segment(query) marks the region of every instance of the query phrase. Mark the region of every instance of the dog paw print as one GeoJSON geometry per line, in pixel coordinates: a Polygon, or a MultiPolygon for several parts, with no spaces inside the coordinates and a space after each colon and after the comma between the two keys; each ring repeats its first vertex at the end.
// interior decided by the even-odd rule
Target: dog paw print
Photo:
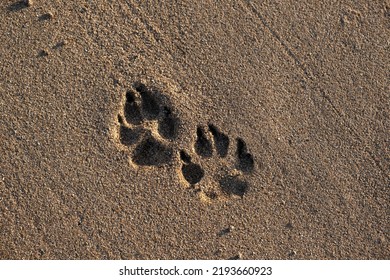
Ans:
{"type": "Polygon", "coordinates": [[[210,202],[217,200],[230,199],[236,197],[241,198],[249,191],[249,185],[245,178],[254,170],[254,158],[248,151],[247,146],[244,140],[240,138],[235,139],[235,153],[230,153],[232,142],[229,137],[212,124],[210,124],[206,127],[199,126],[196,131],[196,140],[193,146],[193,153],[191,155],[182,149],[179,154],[182,162],[180,173],[185,183],[198,192],[203,199],[210,202]]]}
{"type": "Polygon", "coordinates": [[[141,83],[136,83],[133,88],[127,91],[124,100],[123,108],[118,115],[118,137],[120,144],[130,152],[132,162],[137,165],[144,166],[159,166],[170,163],[172,161],[174,154],[172,145],[172,141],[177,137],[179,122],[170,105],[167,97],[157,90],[149,88],[141,83]]]}

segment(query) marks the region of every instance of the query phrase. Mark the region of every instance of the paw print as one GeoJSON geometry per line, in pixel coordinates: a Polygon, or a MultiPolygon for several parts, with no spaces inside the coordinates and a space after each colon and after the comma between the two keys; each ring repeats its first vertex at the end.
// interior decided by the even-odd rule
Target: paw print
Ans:
{"type": "Polygon", "coordinates": [[[232,142],[229,137],[212,124],[208,124],[207,128],[198,125],[196,132],[196,140],[193,146],[193,154],[191,155],[182,149],[179,153],[182,164],[180,174],[184,182],[192,188],[199,192],[202,198],[210,202],[219,199],[228,199],[236,197],[242,198],[249,190],[249,185],[245,179],[253,170],[255,165],[253,156],[248,151],[245,141],[238,137],[235,142],[236,149],[234,154],[229,154],[230,146],[232,142]]]}
{"type": "Polygon", "coordinates": [[[151,89],[140,83],[136,83],[133,89],[127,90],[122,110],[118,115],[118,137],[120,144],[130,152],[132,162],[137,165],[144,166],[159,166],[170,163],[172,161],[174,154],[172,145],[172,141],[177,137],[179,122],[170,105],[167,97],[157,90],[151,89]]]}
{"type": "Polygon", "coordinates": [[[156,89],[150,88],[141,83],[137,83],[125,93],[116,124],[116,139],[121,147],[128,152],[131,162],[136,166],[159,166],[170,164],[177,159],[180,166],[178,172],[183,184],[197,192],[202,200],[209,202],[220,201],[237,198],[242,198],[248,193],[250,186],[247,180],[255,168],[255,161],[248,149],[245,141],[241,138],[232,139],[213,124],[199,125],[195,132],[195,141],[191,144],[192,148],[189,152],[178,148],[176,141],[181,120],[177,116],[169,101],[168,97],[156,89]]]}

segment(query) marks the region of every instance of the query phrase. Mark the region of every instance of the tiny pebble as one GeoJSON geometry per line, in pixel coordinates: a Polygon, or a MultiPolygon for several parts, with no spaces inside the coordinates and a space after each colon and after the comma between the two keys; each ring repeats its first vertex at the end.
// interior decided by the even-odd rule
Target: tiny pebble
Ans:
{"type": "Polygon", "coordinates": [[[298,253],[294,250],[291,250],[288,255],[291,257],[296,255],[298,253]]]}
{"type": "Polygon", "coordinates": [[[51,20],[54,16],[53,13],[49,12],[47,13],[46,13],[40,16],[39,19],[39,20],[43,21],[47,20],[51,20]]]}
{"type": "Polygon", "coordinates": [[[44,57],[44,56],[48,56],[49,54],[46,50],[42,50],[39,52],[39,56],[44,57]]]}
{"type": "Polygon", "coordinates": [[[24,0],[24,4],[28,7],[31,7],[33,4],[33,0],[24,0]]]}

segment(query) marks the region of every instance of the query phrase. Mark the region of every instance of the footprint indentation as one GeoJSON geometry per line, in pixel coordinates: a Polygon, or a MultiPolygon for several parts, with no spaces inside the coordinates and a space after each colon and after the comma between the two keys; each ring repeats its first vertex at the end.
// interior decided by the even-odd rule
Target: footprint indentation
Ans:
{"type": "Polygon", "coordinates": [[[118,116],[118,121],[120,125],[120,129],[119,133],[120,141],[123,145],[130,146],[134,144],[138,141],[142,131],[138,129],[132,129],[124,124],[122,117],[119,114],[118,116]]]}
{"type": "Polygon", "coordinates": [[[196,184],[201,181],[204,175],[204,171],[201,167],[200,165],[192,163],[191,161],[191,157],[183,151],[180,151],[180,157],[183,162],[182,170],[183,176],[186,180],[188,182],[192,185],[196,184]]]}
{"type": "Polygon", "coordinates": [[[208,131],[205,131],[202,126],[198,126],[196,132],[196,139],[194,145],[194,159],[185,151],[180,151],[180,158],[182,162],[181,172],[183,177],[190,186],[199,185],[195,188],[210,200],[214,200],[220,198],[242,197],[249,191],[249,185],[245,178],[254,168],[254,161],[253,156],[249,153],[245,142],[240,138],[237,139],[236,151],[233,158],[236,163],[228,161],[233,157],[228,157],[229,153],[229,146],[230,140],[228,136],[222,132],[214,124],[208,124],[208,131]],[[213,139],[209,140],[207,133],[211,133],[213,139]],[[214,150],[216,155],[214,156],[214,150]]]}
{"type": "Polygon", "coordinates": [[[164,107],[162,111],[162,117],[160,122],[159,123],[158,130],[160,134],[161,135],[166,138],[173,139],[177,136],[178,131],[177,131],[179,119],[173,115],[171,110],[167,107],[164,107]]]}
{"type": "Polygon", "coordinates": [[[202,127],[198,127],[197,130],[196,135],[197,133],[197,139],[195,145],[195,150],[198,155],[205,157],[211,157],[212,155],[213,150],[211,141],[208,139],[204,130],[202,127]]]}
{"type": "Polygon", "coordinates": [[[172,109],[168,104],[168,98],[158,91],[150,89],[141,83],[137,83],[134,87],[126,92],[123,108],[118,115],[118,137],[120,144],[126,147],[131,153],[131,158],[134,164],[145,166],[159,166],[170,163],[173,158],[173,150],[171,141],[177,137],[179,124],[179,120],[172,109]]]}
{"type": "Polygon", "coordinates": [[[160,110],[160,107],[159,102],[157,99],[157,94],[148,88],[143,84],[138,83],[135,87],[141,96],[142,102],[142,110],[143,110],[145,114],[145,118],[150,119],[156,119],[159,114],[160,110]]]}
{"type": "MultiPolygon", "coordinates": [[[[212,201],[237,197],[244,197],[251,187],[246,179],[254,169],[255,165],[254,159],[242,137],[236,139],[235,153],[231,152],[232,140],[214,124],[209,123],[208,125],[200,125],[196,128],[192,154],[179,150],[179,158],[181,162],[181,168],[177,171],[181,174],[184,183],[191,186],[207,201],[212,201]]],[[[176,145],[174,141],[178,136],[181,121],[170,104],[168,97],[157,90],[148,87],[141,83],[137,83],[124,94],[122,107],[117,117],[116,127],[117,139],[122,148],[129,152],[129,157],[134,164],[140,166],[159,166],[170,164],[177,154],[176,145]]]]}
{"type": "Polygon", "coordinates": [[[218,128],[211,124],[209,124],[209,129],[212,134],[214,138],[214,142],[216,147],[217,153],[222,157],[226,157],[228,152],[229,144],[230,141],[229,140],[228,136],[218,130],[218,128]]]}
{"type": "Polygon", "coordinates": [[[136,101],[136,96],[134,92],[130,90],[128,90],[126,94],[126,101],[125,105],[124,110],[125,117],[127,122],[135,125],[139,125],[142,121],[142,117],[139,105],[136,101]]]}
{"type": "Polygon", "coordinates": [[[241,197],[247,192],[248,188],[248,183],[237,178],[238,177],[232,176],[226,176],[219,181],[221,188],[224,193],[228,195],[236,195],[241,197]]]}
{"type": "Polygon", "coordinates": [[[142,140],[137,146],[134,151],[133,156],[133,160],[136,164],[149,166],[152,165],[161,165],[166,164],[170,162],[172,158],[173,152],[172,148],[171,148],[157,140],[152,136],[148,136],[147,138],[142,140]]]}
{"type": "Polygon", "coordinates": [[[238,138],[237,141],[237,147],[238,165],[238,169],[242,170],[244,172],[251,172],[253,169],[254,165],[254,161],[253,156],[249,153],[247,152],[247,148],[246,144],[242,139],[238,138]]]}

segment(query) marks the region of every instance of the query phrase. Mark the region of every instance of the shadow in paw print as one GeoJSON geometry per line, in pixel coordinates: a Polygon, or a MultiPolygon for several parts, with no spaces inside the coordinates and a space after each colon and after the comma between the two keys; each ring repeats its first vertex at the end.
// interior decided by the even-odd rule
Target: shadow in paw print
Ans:
{"type": "Polygon", "coordinates": [[[229,144],[229,140],[228,136],[218,130],[218,128],[211,124],[209,124],[209,129],[212,135],[213,135],[214,141],[218,155],[221,157],[226,157],[228,152],[229,144]]]}
{"type": "Polygon", "coordinates": [[[246,144],[242,139],[238,138],[237,141],[237,148],[238,164],[237,168],[243,171],[244,172],[250,172],[253,170],[254,166],[254,161],[253,156],[249,153],[247,152],[247,148],[246,144]]]}
{"type": "Polygon", "coordinates": [[[211,141],[208,139],[203,128],[202,127],[198,127],[197,130],[196,135],[197,133],[197,139],[195,143],[195,150],[197,154],[203,157],[211,157],[213,152],[211,151],[213,150],[211,141]]]}
{"type": "Polygon", "coordinates": [[[157,166],[169,163],[172,159],[173,153],[173,149],[167,146],[155,139],[151,135],[145,139],[139,144],[137,146],[134,151],[133,156],[133,160],[136,164],[141,165],[152,166],[157,166]]]}
{"type": "Polygon", "coordinates": [[[119,132],[120,141],[123,145],[130,146],[135,144],[139,139],[143,131],[142,129],[132,129],[124,125],[122,117],[119,114],[118,116],[118,121],[120,125],[120,134],[119,132]]]}
{"type": "Polygon", "coordinates": [[[191,157],[186,153],[184,151],[180,151],[180,157],[183,162],[182,171],[183,176],[187,182],[193,185],[201,181],[201,180],[204,176],[204,171],[201,167],[200,165],[192,163],[191,161],[191,157]]]}
{"type": "MultiPolygon", "coordinates": [[[[193,185],[200,183],[199,188],[193,188],[197,191],[202,192],[202,197],[208,199],[208,201],[217,200],[220,198],[234,199],[238,197],[242,197],[247,194],[250,187],[248,182],[244,178],[249,174],[242,174],[253,171],[254,167],[254,158],[248,151],[246,144],[242,139],[238,138],[235,154],[235,168],[226,165],[230,163],[220,159],[227,157],[230,152],[230,140],[228,136],[222,132],[214,125],[209,122],[207,131],[201,124],[196,128],[196,140],[194,144],[195,153],[194,154],[195,158],[193,161],[190,155],[183,151],[179,152],[182,163],[181,173],[187,182],[193,185]],[[212,157],[212,159],[208,159],[205,165],[210,168],[211,174],[207,175],[212,180],[218,184],[201,184],[202,181],[208,171],[204,170],[200,164],[193,163],[207,157],[212,157]]],[[[231,157],[227,158],[229,162],[231,157]]]]}
{"type": "MultiPolygon", "coordinates": [[[[125,100],[125,104],[123,104],[122,112],[118,114],[118,128],[119,142],[123,145],[128,147],[134,164],[146,166],[159,166],[172,162],[173,156],[173,146],[172,140],[178,136],[178,133],[180,121],[170,106],[168,97],[157,90],[146,87],[143,83],[138,82],[133,85],[133,88],[126,91],[125,100]],[[153,131],[157,125],[157,131],[153,131]]],[[[191,163],[186,166],[186,174],[194,174],[198,172],[191,163]]],[[[187,178],[192,178],[191,181],[200,180],[194,175],[187,175],[187,178]]]]}
{"type": "Polygon", "coordinates": [[[146,87],[144,84],[140,83],[135,83],[135,88],[139,93],[141,97],[142,101],[142,109],[144,113],[145,118],[150,120],[155,119],[157,118],[160,112],[159,100],[160,101],[157,96],[157,92],[154,92],[146,87]]]}
{"type": "Polygon", "coordinates": [[[236,195],[242,197],[243,197],[248,190],[248,183],[237,178],[238,177],[231,176],[227,176],[223,178],[219,181],[219,182],[221,189],[225,194],[230,195],[236,195]]]}
{"type": "Polygon", "coordinates": [[[177,130],[179,121],[172,113],[171,109],[167,107],[164,107],[162,111],[162,116],[158,123],[158,130],[161,136],[168,139],[172,139],[176,138],[177,134],[177,130]]]}
{"type": "Polygon", "coordinates": [[[136,125],[140,124],[142,121],[142,117],[139,105],[137,104],[136,99],[135,93],[130,90],[126,92],[126,102],[124,108],[124,114],[127,122],[136,125]]]}

